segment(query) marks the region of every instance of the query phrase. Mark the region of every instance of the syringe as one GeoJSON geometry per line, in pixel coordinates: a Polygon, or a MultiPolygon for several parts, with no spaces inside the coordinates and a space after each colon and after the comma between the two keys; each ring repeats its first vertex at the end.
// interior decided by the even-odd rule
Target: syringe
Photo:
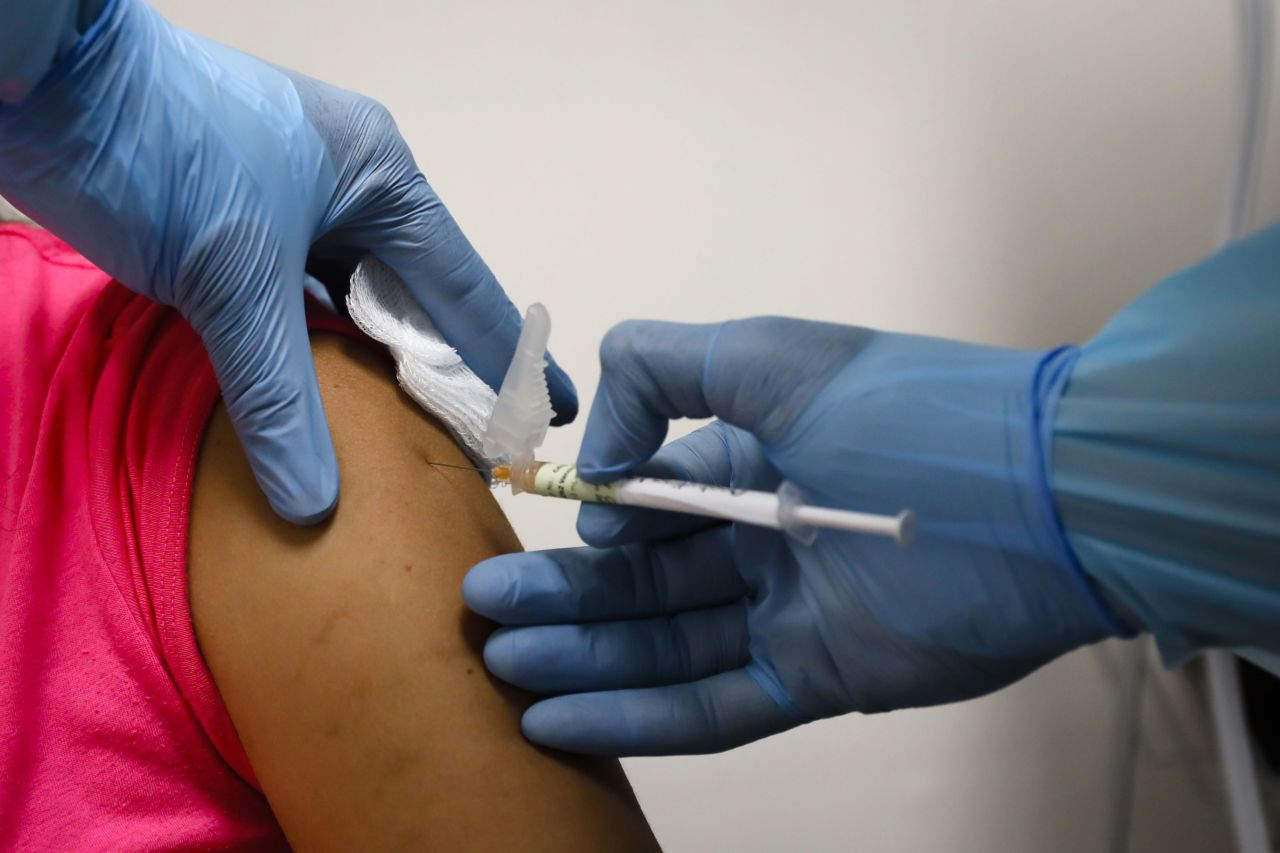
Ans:
{"type": "Polygon", "coordinates": [[[699,515],[783,530],[807,545],[813,543],[818,527],[890,537],[901,545],[909,544],[916,530],[914,514],[907,508],[895,516],[882,515],[809,505],[800,489],[786,482],[776,493],[728,488],[681,481],[636,477],[599,485],[584,482],[573,465],[535,461],[533,455],[544,439],[552,414],[545,376],[545,354],[550,332],[550,316],[542,305],[530,306],[512,358],[489,419],[483,443],[484,456],[491,460],[502,460],[490,470],[496,480],[508,482],[516,495],[522,492],[575,500],[650,508],[699,515]]]}
{"type": "Polygon", "coordinates": [[[908,509],[892,516],[812,506],[804,503],[800,490],[785,482],[777,493],[728,488],[685,481],[640,477],[620,479],[606,484],[592,484],[580,479],[575,465],[534,461],[526,465],[499,465],[492,469],[493,478],[509,483],[516,494],[523,492],[573,500],[649,508],[704,516],[786,531],[807,544],[813,541],[818,527],[890,537],[900,545],[909,545],[915,534],[915,514],[908,509]]]}

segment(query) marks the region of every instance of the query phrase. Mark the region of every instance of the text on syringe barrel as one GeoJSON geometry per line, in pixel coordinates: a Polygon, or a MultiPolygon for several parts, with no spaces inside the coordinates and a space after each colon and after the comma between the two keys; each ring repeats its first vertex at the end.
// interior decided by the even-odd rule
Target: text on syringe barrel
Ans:
{"type": "Polygon", "coordinates": [[[575,465],[544,462],[535,473],[530,491],[541,495],[583,501],[642,507],[727,519],[775,529],[779,527],[779,499],[773,493],[738,490],[689,482],[636,477],[601,485],[587,483],[579,478],[575,465]]]}

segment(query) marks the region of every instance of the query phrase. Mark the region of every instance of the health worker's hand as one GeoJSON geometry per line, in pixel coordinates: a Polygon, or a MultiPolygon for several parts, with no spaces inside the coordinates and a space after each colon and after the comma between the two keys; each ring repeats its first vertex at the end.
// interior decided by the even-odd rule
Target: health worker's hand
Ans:
{"type": "Polygon", "coordinates": [[[1118,632],[1118,627],[1072,560],[1046,485],[1045,443],[1055,404],[1077,352],[1024,352],[780,318],[763,318],[715,325],[630,322],[613,329],[600,350],[603,373],[577,465],[584,476],[599,483],[633,472],[750,489],[775,490],[785,478],[803,488],[815,504],[882,513],[914,508],[920,524],[916,542],[905,549],[883,538],[823,529],[811,546],[769,529],[635,509],[584,504],[577,527],[594,547],[500,556],[475,566],[464,581],[464,598],[474,610],[506,625],[487,641],[485,661],[495,675],[526,690],[555,695],[533,705],[522,719],[525,735],[539,744],[585,753],[627,755],[720,751],[821,717],[951,702],[995,691],[1069,650],[1118,632]],[[720,420],[660,450],[670,418],[709,416],[720,420]]]}
{"type": "MultiPolygon", "coordinates": [[[[297,523],[317,522],[330,514],[339,496],[338,468],[318,390],[305,321],[303,297],[308,250],[349,259],[371,251],[399,273],[470,367],[494,388],[500,384],[520,329],[520,316],[424,177],[386,109],[366,98],[277,67],[176,28],[141,0],[109,0],[95,24],[21,102],[0,108],[0,193],[131,289],[178,309],[202,337],[214,366],[228,409],[260,485],[278,514],[297,523]]],[[[553,362],[547,374],[559,422],[573,419],[578,404],[571,381],[553,362]]],[[[42,7],[33,3],[23,14],[36,15],[42,7]]]]}

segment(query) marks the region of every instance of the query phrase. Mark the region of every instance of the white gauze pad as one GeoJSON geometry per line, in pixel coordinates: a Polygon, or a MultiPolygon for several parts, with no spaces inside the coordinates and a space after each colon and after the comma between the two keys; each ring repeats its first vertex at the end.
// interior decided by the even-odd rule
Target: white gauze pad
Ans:
{"type": "Polygon", "coordinates": [[[446,426],[474,462],[487,469],[499,461],[486,458],[482,452],[483,437],[496,400],[496,393],[470,370],[454,348],[448,344],[431,319],[395,272],[370,255],[359,264],[351,279],[347,305],[351,318],[364,333],[387,346],[397,365],[397,381],[409,396],[446,426]]]}

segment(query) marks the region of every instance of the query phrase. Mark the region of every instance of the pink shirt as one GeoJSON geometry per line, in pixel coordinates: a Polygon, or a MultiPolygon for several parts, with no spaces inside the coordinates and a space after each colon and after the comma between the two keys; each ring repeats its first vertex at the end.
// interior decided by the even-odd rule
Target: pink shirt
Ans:
{"type": "Polygon", "coordinates": [[[19,225],[0,225],[0,850],[287,850],[287,844],[259,788],[222,701],[196,646],[187,599],[185,548],[193,471],[204,427],[219,392],[199,339],[177,313],[134,295],[46,232],[19,225]]]}

